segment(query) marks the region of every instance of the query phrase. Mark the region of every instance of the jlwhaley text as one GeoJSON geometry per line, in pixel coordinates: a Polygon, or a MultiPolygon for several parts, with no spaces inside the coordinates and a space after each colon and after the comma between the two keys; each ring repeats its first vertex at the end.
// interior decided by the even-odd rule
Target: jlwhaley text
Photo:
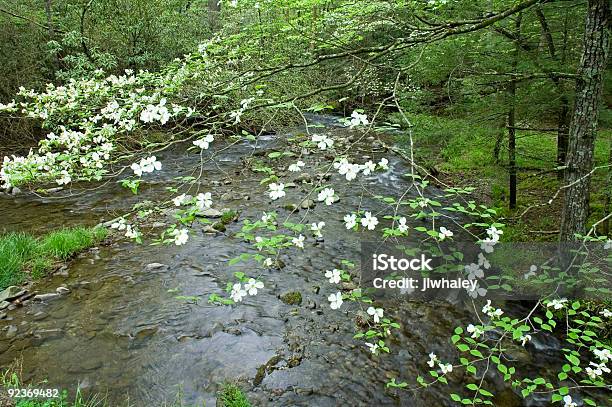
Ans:
{"type": "MultiPolygon", "coordinates": [[[[467,289],[474,291],[477,285],[477,281],[473,280],[459,278],[453,279],[442,278],[434,279],[426,277],[422,279],[422,285],[420,285],[421,280],[413,278],[405,278],[394,280],[388,280],[381,278],[375,278],[372,285],[376,288],[388,288],[392,289],[396,288],[411,291],[419,289],[423,291],[430,289],[467,289]]],[[[432,259],[427,257],[423,254],[418,258],[407,259],[403,258],[398,259],[393,256],[385,254],[373,254],[373,271],[404,271],[408,270],[419,271],[432,271],[430,264],[432,259]]]]}

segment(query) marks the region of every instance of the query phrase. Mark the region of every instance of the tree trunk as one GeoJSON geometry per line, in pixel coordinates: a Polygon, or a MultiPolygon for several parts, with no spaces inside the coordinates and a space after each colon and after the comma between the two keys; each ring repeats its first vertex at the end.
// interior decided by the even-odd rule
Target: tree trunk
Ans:
{"type": "MultiPolygon", "coordinates": [[[[509,85],[510,107],[508,114],[508,161],[509,183],[509,209],[515,209],[517,205],[517,179],[516,156],[516,122],[515,118],[516,112],[516,81],[512,80],[509,85]]],[[[515,73],[517,67],[520,50],[520,42],[522,13],[519,13],[517,17],[515,25],[516,29],[515,33],[517,40],[515,44],[515,48],[512,63],[512,72],[515,73]]]]}
{"type": "MultiPolygon", "coordinates": [[[[612,215],[612,137],[610,137],[609,144],[608,171],[607,178],[607,182],[605,194],[604,211],[604,216],[612,215]]],[[[610,235],[610,219],[608,219],[602,224],[603,231],[603,235],[610,235]]]]}
{"type": "Polygon", "coordinates": [[[219,16],[221,9],[221,5],[219,0],[208,0],[208,19],[209,27],[212,32],[216,31],[218,28],[218,22],[219,16]]]}
{"type": "Polygon", "coordinates": [[[560,237],[561,242],[574,240],[576,234],[584,234],[586,231],[589,207],[590,172],[592,171],[595,140],[597,131],[598,109],[601,104],[604,74],[606,66],[610,43],[610,7],[609,0],[589,0],[584,37],[583,51],[578,72],[575,101],[569,135],[568,155],[566,160],[565,181],[566,185],[560,237]]]}

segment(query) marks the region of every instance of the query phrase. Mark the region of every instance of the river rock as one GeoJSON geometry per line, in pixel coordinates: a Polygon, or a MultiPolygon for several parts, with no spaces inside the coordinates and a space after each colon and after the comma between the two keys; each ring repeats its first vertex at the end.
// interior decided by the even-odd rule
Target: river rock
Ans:
{"type": "Polygon", "coordinates": [[[201,211],[199,211],[199,216],[205,217],[208,218],[220,218],[223,214],[224,213],[220,211],[212,208],[208,208],[201,211]]]}
{"type": "Polygon", "coordinates": [[[44,294],[39,294],[33,297],[33,300],[44,301],[50,300],[55,298],[59,297],[59,294],[57,293],[48,293],[44,294]]]}
{"type": "Polygon", "coordinates": [[[288,205],[284,205],[283,208],[288,211],[292,211],[291,212],[299,210],[299,207],[295,204],[286,204],[288,205]]]}
{"type": "Polygon", "coordinates": [[[314,201],[315,200],[307,199],[303,201],[302,201],[301,205],[300,205],[302,209],[311,209],[315,208],[316,204],[314,201]]]}
{"type": "Polygon", "coordinates": [[[67,287],[61,286],[56,288],[56,293],[60,295],[65,294],[70,292],[70,291],[67,287]]]}
{"type": "Polygon", "coordinates": [[[0,302],[0,310],[2,310],[8,308],[11,304],[11,303],[7,301],[4,301],[0,302]]]}
{"type": "Polygon", "coordinates": [[[233,192],[226,192],[221,196],[221,200],[228,201],[236,200],[240,200],[245,199],[245,195],[239,193],[233,192]]]}
{"type": "Polygon", "coordinates": [[[305,172],[297,176],[294,181],[297,183],[298,182],[307,183],[312,181],[312,177],[309,173],[305,173],[305,172]]]}
{"type": "Polygon", "coordinates": [[[161,263],[150,263],[145,266],[145,270],[154,270],[166,267],[166,265],[161,263]]]}
{"type": "Polygon", "coordinates": [[[11,195],[15,196],[16,195],[21,194],[21,190],[18,187],[14,186],[11,191],[10,190],[11,195]]]}
{"type": "Polygon", "coordinates": [[[4,290],[0,293],[0,302],[5,301],[9,301],[13,299],[17,298],[25,294],[26,290],[21,289],[20,287],[14,286],[10,286],[4,290]]]}
{"type": "Polygon", "coordinates": [[[296,188],[297,186],[297,184],[293,182],[289,182],[285,184],[285,188],[296,188]]]}

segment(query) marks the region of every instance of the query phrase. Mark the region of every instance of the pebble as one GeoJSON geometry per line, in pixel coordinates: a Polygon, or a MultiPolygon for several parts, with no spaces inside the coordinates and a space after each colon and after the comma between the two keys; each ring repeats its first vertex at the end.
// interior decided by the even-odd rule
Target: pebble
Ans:
{"type": "Polygon", "coordinates": [[[56,288],[56,293],[60,295],[67,293],[71,292],[70,291],[67,287],[61,286],[56,288]]]}
{"type": "Polygon", "coordinates": [[[18,331],[17,327],[13,325],[10,325],[6,333],[6,337],[10,339],[16,336],[18,331]]]}
{"type": "Polygon", "coordinates": [[[165,267],[166,267],[166,265],[161,263],[150,263],[145,266],[145,270],[152,270],[159,269],[165,267]]]}

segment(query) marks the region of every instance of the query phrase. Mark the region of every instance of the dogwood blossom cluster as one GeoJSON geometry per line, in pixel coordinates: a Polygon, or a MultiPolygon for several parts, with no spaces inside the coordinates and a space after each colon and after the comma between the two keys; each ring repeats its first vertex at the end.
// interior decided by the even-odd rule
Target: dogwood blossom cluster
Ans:
{"type": "Polygon", "coordinates": [[[429,354],[429,359],[427,363],[430,368],[433,368],[436,364],[437,363],[442,373],[445,374],[452,372],[453,368],[452,364],[446,364],[441,362],[438,358],[436,354],[432,352],[432,353],[429,354]]]}
{"type": "Polygon", "coordinates": [[[388,169],[388,160],[385,158],[383,158],[376,164],[373,162],[371,160],[362,165],[354,163],[350,163],[346,158],[343,158],[338,161],[334,162],[333,166],[337,170],[339,174],[345,176],[347,181],[351,181],[355,179],[360,172],[367,176],[374,172],[377,169],[385,170],[388,169]]]}
{"type": "Polygon", "coordinates": [[[161,170],[162,166],[161,162],[159,162],[155,156],[151,156],[146,158],[142,158],[139,163],[133,163],[130,168],[131,168],[136,176],[141,177],[143,173],[151,173],[157,170],[157,171],[161,170]]]}
{"type": "Polygon", "coordinates": [[[232,287],[230,298],[235,302],[241,302],[246,295],[252,296],[257,295],[259,289],[264,289],[264,283],[260,281],[250,278],[243,286],[242,283],[235,283],[232,287]]]}

